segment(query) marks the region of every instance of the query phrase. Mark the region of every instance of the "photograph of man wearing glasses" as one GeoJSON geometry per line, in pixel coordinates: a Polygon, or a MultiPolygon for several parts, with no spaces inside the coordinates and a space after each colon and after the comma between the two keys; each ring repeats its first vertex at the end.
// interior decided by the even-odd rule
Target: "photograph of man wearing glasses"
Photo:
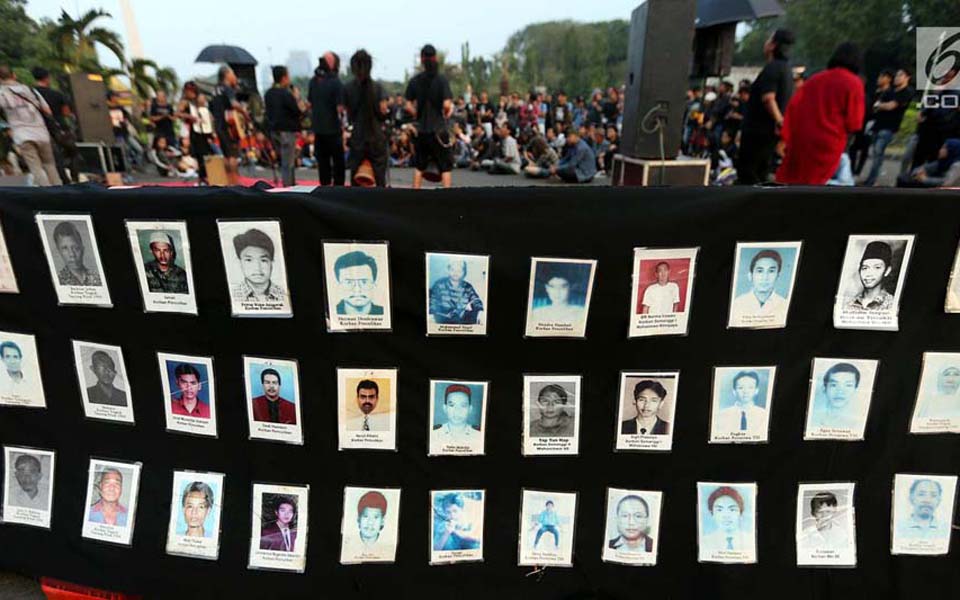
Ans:
{"type": "Polygon", "coordinates": [[[334,272],[342,297],[335,307],[337,315],[384,315],[384,307],[373,302],[372,294],[376,292],[378,272],[376,260],[371,256],[361,251],[352,251],[342,255],[335,261],[334,272]]]}

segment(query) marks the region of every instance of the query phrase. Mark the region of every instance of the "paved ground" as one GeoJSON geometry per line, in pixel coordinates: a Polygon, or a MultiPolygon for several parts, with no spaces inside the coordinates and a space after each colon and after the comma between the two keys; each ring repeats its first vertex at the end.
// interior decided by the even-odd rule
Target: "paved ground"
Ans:
{"type": "Polygon", "coordinates": [[[4,600],[45,600],[46,597],[41,590],[40,586],[35,580],[8,573],[0,573],[0,597],[4,600]]]}

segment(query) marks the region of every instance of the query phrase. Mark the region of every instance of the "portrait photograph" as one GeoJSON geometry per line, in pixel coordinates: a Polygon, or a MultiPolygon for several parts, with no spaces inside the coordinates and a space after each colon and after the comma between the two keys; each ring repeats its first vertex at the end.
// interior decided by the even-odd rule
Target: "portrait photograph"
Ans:
{"type": "Polygon", "coordinates": [[[840,329],[886,330],[897,330],[900,298],[906,276],[915,236],[911,235],[851,235],[848,240],[834,307],[834,327],[840,329]]]}
{"type": "Polygon", "coordinates": [[[628,338],[658,335],[686,335],[688,327],[696,261],[699,248],[665,249],[635,248],[634,252],[631,301],[628,338]]]}
{"type": "Polygon", "coordinates": [[[144,306],[145,312],[161,312],[197,314],[197,307],[186,221],[127,221],[126,225],[144,306]]]}
{"type": "Polygon", "coordinates": [[[576,512],[577,506],[577,492],[554,492],[539,490],[523,489],[521,497],[521,518],[519,536],[519,566],[549,566],[572,567],[576,512]]]}
{"type": "Polygon", "coordinates": [[[954,259],[949,278],[946,292],[945,305],[945,313],[960,313],[960,245],[958,249],[954,259]]]}
{"type": "Polygon", "coordinates": [[[299,389],[298,361],[292,360],[243,356],[243,366],[245,379],[246,401],[250,438],[298,444],[303,444],[301,409],[301,399],[299,389]]]}
{"type": "Polygon", "coordinates": [[[430,425],[428,455],[468,456],[484,454],[485,422],[489,382],[483,381],[430,380],[430,425]]]}
{"type": "Polygon", "coordinates": [[[756,528],[756,515],[757,487],[755,483],[729,483],[697,482],[698,510],[698,558],[699,562],[740,563],[748,564],[757,562],[756,528]]]}
{"type": "Polygon", "coordinates": [[[387,242],[341,242],[323,241],[323,255],[327,302],[327,331],[336,332],[375,330],[389,331],[392,327],[390,277],[387,242]]]}
{"type": "Polygon", "coordinates": [[[797,495],[796,529],[797,565],[815,567],[856,567],[856,543],[854,497],[854,482],[847,483],[799,483],[797,495]]]}
{"type": "Polygon", "coordinates": [[[35,338],[33,335],[8,332],[0,332],[0,383],[0,405],[42,408],[46,407],[35,338]]]}
{"type": "Polygon", "coordinates": [[[597,260],[549,258],[532,257],[531,263],[525,335],[529,337],[566,337],[581,338],[585,337],[588,313],[597,264],[597,260]]]}
{"type": "Polygon", "coordinates": [[[216,437],[217,431],[213,358],[157,352],[159,365],[167,430],[197,435],[216,437]]]}
{"type": "Polygon", "coordinates": [[[170,503],[170,520],[168,526],[166,549],[167,554],[212,560],[217,560],[219,553],[224,475],[219,473],[184,471],[174,471],[172,492],[170,503]]]}
{"type": "Polygon", "coordinates": [[[925,352],[923,355],[921,375],[909,431],[916,434],[960,433],[960,353],[925,352]]]}
{"type": "Polygon", "coordinates": [[[461,562],[483,561],[484,506],[485,490],[431,490],[430,495],[431,547],[430,564],[447,564],[461,562]]]}
{"type": "Polygon", "coordinates": [[[346,486],[344,490],[343,517],[341,527],[341,547],[340,564],[375,563],[395,563],[398,538],[401,490],[397,488],[367,488],[346,486]]]}
{"type": "Polygon", "coordinates": [[[616,424],[616,450],[659,451],[670,451],[672,446],[673,427],[679,378],[679,371],[647,372],[625,371],[620,374],[618,417],[616,424]]]}
{"type": "Polygon", "coordinates": [[[309,486],[253,483],[252,528],[248,568],[301,572],[305,571],[308,527],[308,502],[309,486]]]}
{"type": "Polygon", "coordinates": [[[429,253],[425,255],[426,264],[427,316],[427,335],[486,335],[487,329],[489,270],[490,257],[485,255],[475,255],[448,253],[429,253]]]}
{"type": "Polygon", "coordinates": [[[275,220],[253,221],[232,221],[218,220],[217,222],[233,317],[293,317],[292,307],[286,267],[280,222],[275,220]]]}
{"type": "Polygon", "coordinates": [[[50,529],[51,520],[55,457],[55,451],[13,446],[4,446],[4,466],[5,479],[3,490],[2,514],[0,520],[4,523],[12,523],[50,529]]]}
{"type": "Polygon", "coordinates": [[[89,466],[87,490],[82,531],[82,537],[127,546],[131,544],[134,527],[141,463],[134,463],[91,458],[89,466]]]}
{"type": "Polygon", "coordinates": [[[804,439],[863,440],[879,362],[877,360],[831,358],[815,358],[812,364],[807,416],[804,439]]]}
{"type": "Polygon", "coordinates": [[[72,340],[75,364],[85,416],[89,418],[134,424],[134,414],[129,382],[121,347],[84,341],[72,340]]]}
{"type": "Polygon", "coordinates": [[[785,327],[799,262],[802,241],[790,242],[741,242],[736,245],[728,328],[747,328],[764,329],[785,327]]]}
{"type": "Polygon", "coordinates": [[[363,449],[396,450],[397,386],[398,370],[389,368],[382,369],[344,368],[337,368],[338,388],[338,407],[339,449],[363,449]]]}
{"type": "Polygon", "coordinates": [[[894,477],[891,554],[936,555],[946,555],[949,551],[953,515],[955,511],[955,500],[958,477],[952,475],[898,474],[894,477]]]}
{"type": "Polygon", "coordinates": [[[90,215],[76,214],[37,214],[36,219],[58,301],[62,305],[88,305],[112,308],[112,304],[90,215]]]}
{"type": "Polygon", "coordinates": [[[604,561],[633,566],[651,566],[656,565],[662,497],[662,493],[658,491],[643,491],[608,488],[604,542],[601,556],[604,561]]]}
{"type": "Polygon", "coordinates": [[[0,225],[0,293],[9,293],[14,294],[19,293],[19,289],[10,255],[6,243],[2,225],[0,225]]]}
{"type": "Polygon", "coordinates": [[[524,390],[523,401],[523,443],[522,447],[524,455],[577,455],[579,450],[580,393],[582,377],[578,375],[523,375],[524,390]]]}
{"type": "Polygon", "coordinates": [[[709,443],[764,443],[768,441],[769,422],[776,366],[760,366],[756,367],[714,367],[713,396],[711,407],[711,423],[709,443]]]}

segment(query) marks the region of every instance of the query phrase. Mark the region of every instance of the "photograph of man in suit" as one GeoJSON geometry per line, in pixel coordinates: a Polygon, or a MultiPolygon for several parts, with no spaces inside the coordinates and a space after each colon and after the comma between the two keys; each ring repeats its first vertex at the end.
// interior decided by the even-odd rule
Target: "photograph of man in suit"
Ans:
{"type": "Polygon", "coordinates": [[[621,422],[621,435],[630,435],[634,434],[647,435],[667,435],[670,431],[670,423],[660,418],[658,412],[668,393],[661,383],[652,380],[642,380],[635,385],[633,394],[636,417],[621,422]]]}
{"type": "Polygon", "coordinates": [[[260,378],[263,394],[252,399],[254,420],[260,422],[267,422],[296,425],[296,408],[294,403],[280,396],[281,384],[281,377],[278,371],[272,368],[266,368],[260,373],[260,378]]]}
{"type": "Polygon", "coordinates": [[[376,261],[373,257],[361,251],[352,251],[339,256],[334,264],[334,273],[342,298],[336,305],[335,310],[338,315],[352,315],[356,314],[371,315],[384,315],[384,307],[374,303],[371,294],[377,287],[378,269],[376,261]]]}
{"type": "Polygon", "coordinates": [[[265,494],[263,498],[263,515],[273,515],[276,519],[261,527],[260,549],[285,552],[290,552],[294,551],[297,535],[297,499],[291,496],[272,494],[265,494]]]}
{"type": "Polygon", "coordinates": [[[650,513],[648,503],[640,496],[631,494],[623,497],[617,504],[616,515],[616,523],[618,536],[608,542],[609,548],[625,552],[652,552],[654,542],[650,535],[649,519],[650,513]]]}

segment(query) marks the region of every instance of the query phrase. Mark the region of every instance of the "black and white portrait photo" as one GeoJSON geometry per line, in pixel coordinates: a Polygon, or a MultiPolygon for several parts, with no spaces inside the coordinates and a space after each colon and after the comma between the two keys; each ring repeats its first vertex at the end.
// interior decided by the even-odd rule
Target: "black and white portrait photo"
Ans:
{"type": "Polygon", "coordinates": [[[260,221],[230,221],[218,220],[221,249],[226,270],[233,316],[270,317],[292,317],[292,311],[282,239],[280,222],[272,220],[260,221]]]}
{"type": "Polygon", "coordinates": [[[4,471],[6,475],[3,491],[2,522],[49,528],[51,519],[54,477],[55,451],[13,446],[4,446],[4,471]]]}
{"type": "Polygon", "coordinates": [[[57,296],[60,304],[68,305],[72,304],[111,307],[112,304],[103,269],[95,235],[91,216],[80,214],[40,214],[35,215],[57,296]]]}
{"type": "Polygon", "coordinates": [[[325,242],[322,243],[327,301],[328,331],[391,330],[389,251],[387,242],[325,242]]]}
{"type": "Polygon", "coordinates": [[[134,419],[130,388],[121,348],[117,346],[73,340],[74,360],[80,386],[85,415],[90,418],[132,423],[134,419]]]}
{"type": "Polygon", "coordinates": [[[834,326],[839,329],[897,330],[900,297],[905,279],[914,241],[914,235],[851,235],[848,241],[834,307],[834,326]]]}
{"type": "Polygon", "coordinates": [[[32,407],[33,408],[45,408],[46,404],[40,371],[39,358],[34,335],[9,332],[0,332],[0,405],[32,407]]]}
{"type": "Polygon", "coordinates": [[[145,310],[149,312],[165,312],[197,314],[197,309],[190,249],[185,221],[126,221],[127,228],[145,310]]]}

